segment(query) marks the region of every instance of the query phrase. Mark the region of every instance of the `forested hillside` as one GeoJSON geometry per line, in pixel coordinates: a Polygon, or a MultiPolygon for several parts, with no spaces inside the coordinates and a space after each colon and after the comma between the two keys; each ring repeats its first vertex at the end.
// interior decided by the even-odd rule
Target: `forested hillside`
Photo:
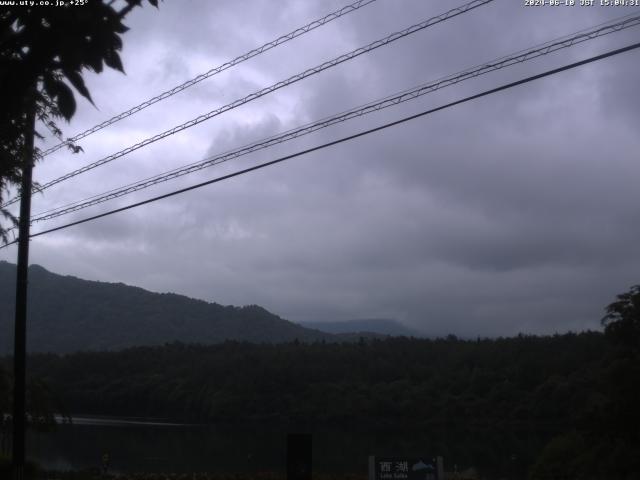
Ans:
{"type": "MultiPolygon", "coordinates": [[[[140,345],[159,345],[173,341],[209,343],[218,343],[228,339],[257,342],[311,341],[332,338],[331,334],[307,329],[279,317],[256,305],[241,307],[220,305],[169,293],[155,293],[122,284],[88,281],[73,277],[54,274],[37,265],[31,265],[29,272],[29,322],[28,351],[63,353],[81,350],[113,350],[140,345]]],[[[15,287],[15,265],[0,261],[0,305],[4,306],[0,311],[0,354],[7,354],[13,351],[12,334],[15,287]]]]}
{"type": "Polygon", "coordinates": [[[638,444],[634,428],[621,420],[630,418],[631,403],[637,396],[637,360],[630,360],[600,332],[539,337],[520,336],[515,338],[468,341],[455,339],[423,340],[402,338],[345,343],[291,343],[276,345],[229,342],[212,346],[173,344],[164,346],[131,348],[121,352],[79,353],[68,355],[33,355],[29,361],[31,374],[45,381],[68,410],[76,413],[158,417],[183,421],[239,425],[255,428],[277,427],[289,430],[347,429],[360,431],[399,432],[411,439],[412,432],[429,432],[433,449],[487,472],[530,471],[545,479],[549,471],[610,471],[614,468],[630,469],[638,444]]]}
{"type": "Polygon", "coordinates": [[[532,337],[480,341],[390,339],[348,344],[329,343],[265,345],[231,342],[213,346],[175,344],[159,347],[138,347],[115,353],[78,353],[64,356],[36,354],[30,358],[30,371],[55,389],[72,412],[161,417],[190,421],[256,421],[264,419],[359,425],[381,427],[425,428],[435,425],[498,425],[506,422],[519,423],[534,422],[553,428],[565,425],[599,403],[601,393],[591,388],[600,371],[607,348],[601,333],[587,333],[544,338],[532,337]]]}

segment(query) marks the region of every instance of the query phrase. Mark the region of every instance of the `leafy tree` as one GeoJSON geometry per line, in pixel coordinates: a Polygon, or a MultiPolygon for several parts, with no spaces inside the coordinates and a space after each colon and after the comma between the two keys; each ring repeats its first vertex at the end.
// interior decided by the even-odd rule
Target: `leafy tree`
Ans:
{"type": "MultiPolygon", "coordinates": [[[[27,404],[27,416],[30,426],[35,429],[41,431],[47,431],[56,427],[56,415],[62,416],[64,422],[70,421],[70,418],[56,394],[54,394],[45,382],[38,378],[32,378],[28,380],[26,392],[27,404]]],[[[11,417],[8,412],[11,412],[12,385],[13,386],[12,376],[0,365],[0,437],[4,434],[6,435],[10,429],[11,417]]]]}
{"type": "Polygon", "coordinates": [[[615,343],[637,353],[640,348],[640,285],[635,285],[627,292],[617,296],[617,300],[609,305],[606,309],[607,314],[603,317],[602,322],[605,327],[605,334],[615,343]]]}
{"type": "Polygon", "coordinates": [[[530,468],[529,477],[532,480],[540,480],[555,479],[562,480],[569,479],[586,478],[582,475],[583,471],[584,453],[586,448],[584,438],[575,432],[571,432],[554,437],[544,448],[535,464],[530,468]]]}
{"type": "MultiPolygon", "coordinates": [[[[70,85],[87,100],[94,103],[82,77],[82,72],[87,69],[100,73],[105,66],[124,72],[119,53],[122,47],[121,35],[128,30],[122,22],[125,16],[134,8],[142,4],[142,0],[123,0],[124,6],[118,10],[114,7],[114,1],[101,1],[91,0],[80,6],[9,6],[0,11],[0,205],[9,187],[20,183],[22,164],[32,128],[29,119],[34,109],[36,119],[58,139],[62,140],[62,132],[56,123],[56,119],[70,120],[76,109],[76,100],[70,85]]],[[[15,218],[5,209],[0,208],[0,217],[15,223],[15,218]]],[[[6,230],[0,225],[0,239],[7,241],[6,230]]],[[[80,147],[68,142],[69,149],[79,152],[80,147]]],[[[151,5],[157,6],[157,0],[148,0],[151,5]]]]}
{"type": "MultiPolygon", "coordinates": [[[[640,451],[640,400],[640,285],[635,285],[628,292],[618,295],[616,300],[607,307],[607,315],[602,319],[605,326],[605,333],[610,342],[618,348],[609,361],[605,377],[606,386],[609,402],[603,416],[603,424],[607,427],[604,432],[609,437],[620,440],[625,446],[634,446],[636,452],[640,451]]],[[[636,469],[640,464],[637,459],[634,464],[636,469]]]]}

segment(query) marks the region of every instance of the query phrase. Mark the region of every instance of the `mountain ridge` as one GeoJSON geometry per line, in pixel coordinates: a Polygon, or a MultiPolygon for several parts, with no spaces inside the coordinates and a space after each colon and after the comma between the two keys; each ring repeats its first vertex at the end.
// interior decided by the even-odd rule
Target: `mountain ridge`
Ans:
{"type": "MultiPolygon", "coordinates": [[[[68,353],[81,350],[116,350],[139,345],[158,345],[173,342],[212,344],[232,340],[260,343],[277,343],[291,341],[338,341],[336,336],[304,327],[284,319],[257,305],[238,306],[226,306],[173,293],[158,293],[120,283],[101,282],[56,274],[35,263],[29,267],[28,352],[68,353]]],[[[0,309],[0,354],[12,353],[15,281],[16,265],[0,260],[0,304],[7,307],[0,309]]]]}
{"type": "Polygon", "coordinates": [[[344,334],[363,334],[369,336],[377,336],[381,337],[394,336],[417,337],[415,338],[425,337],[424,334],[410,328],[398,321],[393,319],[377,318],[363,318],[340,321],[307,321],[295,322],[304,327],[314,329],[324,332],[337,335],[344,334]]]}

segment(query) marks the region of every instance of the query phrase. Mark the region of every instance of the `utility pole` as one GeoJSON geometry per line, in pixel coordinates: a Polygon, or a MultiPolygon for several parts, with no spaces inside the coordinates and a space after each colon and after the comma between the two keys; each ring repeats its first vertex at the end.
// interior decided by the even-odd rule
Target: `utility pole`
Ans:
{"type": "Polygon", "coordinates": [[[16,288],[15,317],[14,357],[13,424],[12,460],[14,476],[14,480],[24,480],[26,417],[26,328],[29,246],[32,181],[32,172],[34,160],[35,114],[36,106],[34,100],[30,100],[26,124],[24,157],[22,170],[18,249],[16,288]]]}

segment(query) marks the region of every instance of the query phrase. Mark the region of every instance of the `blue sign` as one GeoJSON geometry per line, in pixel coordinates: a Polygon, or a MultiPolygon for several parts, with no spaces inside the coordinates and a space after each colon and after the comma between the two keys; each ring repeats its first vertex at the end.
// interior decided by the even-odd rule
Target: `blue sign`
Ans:
{"type": "Polygon", "coordinates": [[[369,480],[444,480],[442,477],[442,463],[441,459],[430,457],[414,457],[410,458],[402,457],[370,457],[369,474],[369,480]]]}

